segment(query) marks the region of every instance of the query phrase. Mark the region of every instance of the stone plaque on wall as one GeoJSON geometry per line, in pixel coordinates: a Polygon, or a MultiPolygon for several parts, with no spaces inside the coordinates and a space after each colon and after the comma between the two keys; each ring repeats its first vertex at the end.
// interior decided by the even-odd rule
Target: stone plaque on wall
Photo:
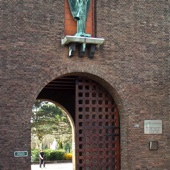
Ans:
{"type": "Polygon", "coordinates": [[[144,120],[144,134],[162,134],[162,120],[144,120]]]}

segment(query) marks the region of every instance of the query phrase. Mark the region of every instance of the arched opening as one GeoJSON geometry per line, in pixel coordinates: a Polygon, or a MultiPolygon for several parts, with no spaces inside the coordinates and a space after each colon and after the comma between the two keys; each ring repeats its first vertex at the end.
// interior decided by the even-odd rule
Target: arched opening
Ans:
{"type": "Polygon", "coordinates": [[[68,164],[66,166],[66,164],[61,166],[61,168],[65,167],[67,169],[73,170],[72,159],[74,163],[75,158],[74,153],[75,153],[74,148],[72,151],[72,143],[75,143],[74,138],[75,140],[74,135],[75,128],[74,123],[68,111],[59,104],[55,102],[43,99],[43,100],[38,99],[34,104],[33,107],[31,122],[31,150],[32,156],[31,160],[33,164],[32,166],[32,170],[36,169],[40,167],[54,168],[58,168],[57,163],[64,162],[68,164]],[[40,150],[42,150],[45,158],[42,162],[42,164],[40,164],[39,157],[40,150]]]}
{"type": "Polygon", "coordinates": [[[110,93],[103,86],[104,83],[99,83],[93,80],[93,76],[84,76],[77,74],[75,75],[69,75],[58,78],[53,80],[45,86],[36,99],[45,99],[57,103],[67,110],[70,116],[69,116],[72,120],[73,130],[74,128],[74,133],[73,133],[75,141],[73,141],[73,149],[75,148],[73,164],[73,170],[81,170],[85,169],[90,170],[92,169],[103,170],[107,169],[118,170],[120,169],[120,137],[119,114],[118,109],[116,103],[110,93]]]}

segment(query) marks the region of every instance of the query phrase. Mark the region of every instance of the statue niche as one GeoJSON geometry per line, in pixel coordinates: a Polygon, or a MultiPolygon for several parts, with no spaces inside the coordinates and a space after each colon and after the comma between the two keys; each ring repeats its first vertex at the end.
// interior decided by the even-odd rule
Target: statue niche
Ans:
{"type": "Polygon", "coordinates": [[[99,38],[91,37],[91,34],[86,34],[86,24],[89,10],[92,3],[92,0],[68,0],[68,2],[70,9],[71,13],[73,17],[77,22],[77,31],[75,35],[74,36],[70,35],[66,35],[61,41],[61,44],[64,45],[68,45],[69,49],[69,51],[68,56],[71,57],[75,55],[76,49],[77,47],[78,49],[78,56],[81,57],[85,56],[87,50],[87,54],[90,59],[92,59],[94,56],[95,51],[96,47],[99,47],[104,42],[104,38],[99,38]]]}
{"type": "Polygon", "coordinates": [[[68,0],[70,8],[71,13],[73,17],[77,22],[77,34],[76,32],[75,36],[87,37],[89,37],[92,35],[85,33],[86,29],[86,23],[89,10],[91,1],[89,0],[68,0]]]}

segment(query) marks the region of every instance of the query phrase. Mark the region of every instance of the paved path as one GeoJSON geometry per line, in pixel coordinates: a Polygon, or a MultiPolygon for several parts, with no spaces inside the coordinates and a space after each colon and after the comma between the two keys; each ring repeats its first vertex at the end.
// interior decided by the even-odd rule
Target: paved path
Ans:
{"type": "MultiPolygon", "coordinates": [[[[41,168],[43,170],[73,170],[73,166],[72,163],[54,163],[52,164],[47,164],[46,163],[45,168],[41,168]]],[[[37,164],[33,165],[35,164],[31,165],[31,170],[40,170],[40,169],[39,165],[37,164]]]]}

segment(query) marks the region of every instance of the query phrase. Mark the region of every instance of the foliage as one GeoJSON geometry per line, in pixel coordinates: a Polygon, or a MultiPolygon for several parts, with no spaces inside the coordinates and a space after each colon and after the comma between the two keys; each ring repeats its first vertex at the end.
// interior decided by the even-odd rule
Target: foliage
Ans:
{"type": "Polygon", "coordinates": [[[31,151],[32,159],[33,162],[38,161],[39,161],[39,153],[40,151],[36,149],[31,151]]]}
{"type": "MultiPolygon", "coordinates": [[[[65,158],[65,151],[61,150],[54,150],[56,151],[48,149],[47,150],[43,150],[45,158],[45,161],[51,161],[60,160],[64,160],[65,158]]],[[[41,151],[37,150],[32,150],[32,156],[33,162],[38,161],[39,161],[39,152],[41,151]]],[[[68,155],[67,157],[69,157],[68,155]]]]}
{"type": "Polygon", "coordinates": [[[46,159],[49,160],[53,161],[56,160],[64,160],[64,155],[66,153],[62,150],[57,150],[55,151],[50,151],[50,153],[46,159]]]}
{"type": "Polygon", "coordinates": [[[64,159],[67,160],[72,160],[72,153],[65,153],[64,155],[64,159]]]}
{"type": "Polygon", "coordinates": [[[63,149],[63,146],[62,141],[59,141],[58,144],[58,149],[63,149]]]}
{"type": "Polygon", "coordinates": [[[58,114],[60,115],[62,114],[61,110],[60,110],[56,107],[54,105],[50,105],[44,102],[37,101],[33,107],[32,118],[31,120],[32,134],[36,134],[40,141],[42,140],[44,135],[48,134],[58,126],[53,126],[58,124],[57,119],[54,117],[58,114]]]}
{"type": "Polygon", "coordinates": [[[64,143],[63,149],[68,153],[72,152],[71,151],[71,143],[64,143]]]}
{"type": "Polygon", "coordinates": [[[31,125],[31,129],[32,135],[36,135],[41,143],[45,135],[52,135],[59,141],[63,141],[63,143],[70,143],[71,141],[71,127],[67,117],[61,109],[54,104],[46,101],[37,100],[33,106],[32,112],[31,125]]]}

